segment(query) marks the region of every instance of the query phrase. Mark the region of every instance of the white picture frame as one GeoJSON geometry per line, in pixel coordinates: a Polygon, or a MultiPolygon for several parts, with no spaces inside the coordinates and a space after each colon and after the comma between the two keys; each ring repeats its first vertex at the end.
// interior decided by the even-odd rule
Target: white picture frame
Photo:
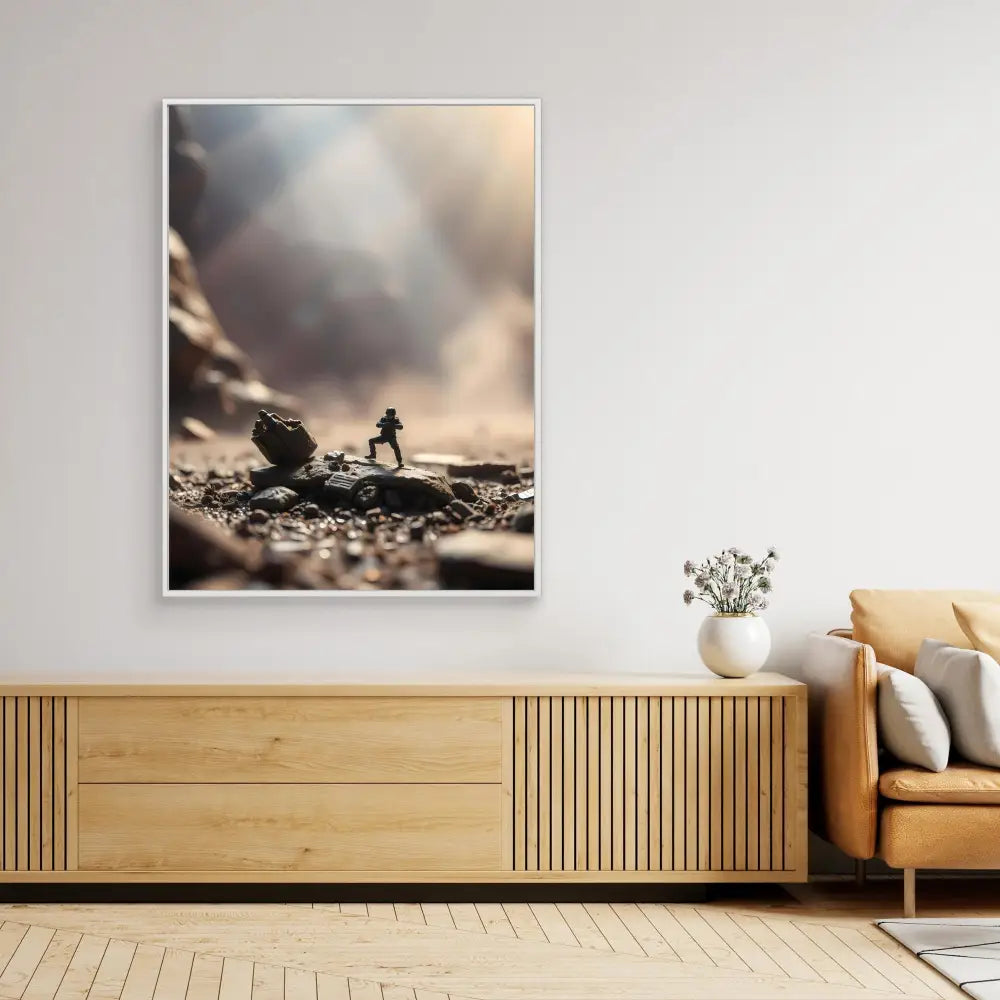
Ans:
{"type": "Polygon", "coordinates": [[[523,600],[540,597],[542,589],[542,554],[543,510],[541,416],[542,375],[542,241],[541,100],[537,98],[235,98],[185,98],[164,98],[162,102],[161,251],[161,440],[160,458],[161,484],[161,591],[163,597],[174,600],[291,599],[426,599],[479,598],[523,600]],[[531,589],[475,590],[444,589],[436,590],[282,590],[278,589],[216,590],[171,590],[169,575],[169,475],[170,453],[168,375],[169,371],[169,236],[169,115],[171,107],[195,105],[270,105],[397,106],[531,106],[534,110],[534,396],[533,400],[535,520],[534,585],[531,589]]]}

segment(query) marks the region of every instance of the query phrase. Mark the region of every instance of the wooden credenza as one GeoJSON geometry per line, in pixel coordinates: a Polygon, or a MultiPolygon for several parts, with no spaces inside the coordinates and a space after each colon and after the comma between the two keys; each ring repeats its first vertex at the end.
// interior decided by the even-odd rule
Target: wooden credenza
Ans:
{"type": "Polygon", "coordinates": [[[777,675],[725,681],[701,677],[557,676],[491,682],[237,686],[1,685],[3,765],[2,882],[263,882],[803,881],[806,877],[806,705],[804,685],[777,675]]]}

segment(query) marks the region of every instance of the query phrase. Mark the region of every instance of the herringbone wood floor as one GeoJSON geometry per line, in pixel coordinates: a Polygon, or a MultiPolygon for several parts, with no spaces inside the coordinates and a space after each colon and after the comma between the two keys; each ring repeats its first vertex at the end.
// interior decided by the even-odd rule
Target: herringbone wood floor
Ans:
{"type": "MultiPolygon", "coordinates": [[[[588,1000],[692,998],[956,998],[962,994],[872,925],[871,918],[896,912],[895,890],[865,895],[851,887],[833,893],[810,886],[797,900],[773,894],[762,902],[742,900],[702,905],[647,903],[338,904],[248,905],[132,904],[0,906],[0,996],[6,1000],[367,1000],[588,1000]]],[[[972,906],[955,915],[973,915],[990,910],[972,906]]]]}

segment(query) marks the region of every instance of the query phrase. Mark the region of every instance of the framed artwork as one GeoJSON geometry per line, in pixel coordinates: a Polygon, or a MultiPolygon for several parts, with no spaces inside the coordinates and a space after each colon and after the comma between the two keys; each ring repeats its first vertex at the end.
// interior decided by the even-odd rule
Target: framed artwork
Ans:
{"type": "Polygon", "coordinates": [[[537,595],[540,591],[539,391],[540,387],[540,102],[533,100],[177,100],[163,106],[163,593],[192,596],[537,595]]]}

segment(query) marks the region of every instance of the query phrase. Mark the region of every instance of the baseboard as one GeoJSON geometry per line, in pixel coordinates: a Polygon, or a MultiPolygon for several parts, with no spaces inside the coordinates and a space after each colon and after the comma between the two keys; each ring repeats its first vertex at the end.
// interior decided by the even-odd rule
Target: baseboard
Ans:
{"type": "MultiPolygon", "coordinates": [[[[690,883],[674,884],[627,883],[527,884],[495,883],[470,884],[466,883],[332,884],[274,883],[244,884],[223,883],[141,884],[105,884],[83,883],[41,884],[0,884],[0,903],[286,903],[359,902],[371,903],[412,902],[643,902],[700,903],[725,890],[725,886],[690,883]]],[[[773,890],[773,885],[761,885],[760,889],[773,890]]]]}

